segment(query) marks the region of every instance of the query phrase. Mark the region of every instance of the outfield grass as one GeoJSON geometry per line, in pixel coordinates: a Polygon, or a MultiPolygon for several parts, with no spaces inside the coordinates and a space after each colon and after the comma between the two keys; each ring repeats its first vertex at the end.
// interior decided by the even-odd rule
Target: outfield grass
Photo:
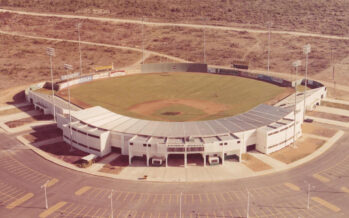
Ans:
{"type": "Polygon", "coordinates": [[[235,115],[246,111],[257,105],[265,102],[274,98],[287,89],[272,84],[251,79],[233,76],[228,76],[199,73],[164,73],[162,74],[155,74],[131,75],[122,77],[100,80],[72,87],[71,92],[72,96],[90,105],[99,105],[117,113],[138,118],[156,120],[163,120],[163,114],[166,110],[171,111],[179,110],[183,116],[167,116],[168,120],[175,121],[195,120],[199,117],[202,120],[235,115]],[[205,112],[199,107],[182,106],[174,105],[170,106],[166,105],[162,108],[157,108],[152,114],[141,114],[130,111],[130,107],[147,102],[166,100],[167,99],[185,99],[189,100],[204,101],[200,106],[205,107],[205,102],[211,102],[219,105],[226,106],[225,110],[215,114],[210,114],[205,112]],[[201,116],[206,114],[208,116],[201,116]]]}

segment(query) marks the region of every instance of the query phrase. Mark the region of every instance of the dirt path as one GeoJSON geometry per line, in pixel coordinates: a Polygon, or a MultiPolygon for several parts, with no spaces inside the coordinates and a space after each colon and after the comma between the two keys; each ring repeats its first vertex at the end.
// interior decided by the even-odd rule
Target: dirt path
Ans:
{"type": "MultiPolygon", "coordinates": [[[[19,14],[35,16],[52,17],[66,18],[81,19],[87,19],[107,22],[122,23],[141,24],[155,26],[176,26],[181,27],[200,28],[198,29],[206,28],[216,30],[228,30],[241,32],[260,33],[268,33],[268,30],[262,30],[242,28],[235,27],[217,26],[211,25],[189,24],[178,23],[158,22],[153,22],[137,20],[128,19],[112,18],[95,17],[76,15],[65,15],[61,14],[45,13],[29,12],[10,10],[4,9],[0,9],[0,12],[6,12],[19,14]]],[[[309,33],[289,31],[283,31],[273,30],[271,34],[286,34],[296,36],[312,37],[321,38],[332,39],[349,40],[349,37],[341,36],[328,35],[324,34],[309,33]]]]}

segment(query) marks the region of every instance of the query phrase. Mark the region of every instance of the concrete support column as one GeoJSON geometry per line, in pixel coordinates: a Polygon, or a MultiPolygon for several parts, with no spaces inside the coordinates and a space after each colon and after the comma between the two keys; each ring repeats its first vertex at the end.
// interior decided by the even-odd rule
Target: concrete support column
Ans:
{"type": "Polygon", "coordinates": [[[222,160],[222,165],[224,165],[224,153],[223,151],[221,156],[222,160]]]}
{"type": "Polygon", "coordinates": [[[147,153],[146,158],[147,163],[146,164],[148,168],[149,166],[149,157],[147,153]]]}
{"type": "Polygon", "coordinates": [[[184,166],[186,169],[187,165],[187,153],[185,151],[184,156],[184,166]]]}
{"type": "Polygon", "coordinates": [[[206,154],[203,155],[204,167],[206,167],[206,154]]]}
{"type": "Polygon", "coordinates": [[[132,159],[132,156],[129,152],[129,165],[133,164],[131,163],[132,159]]]}

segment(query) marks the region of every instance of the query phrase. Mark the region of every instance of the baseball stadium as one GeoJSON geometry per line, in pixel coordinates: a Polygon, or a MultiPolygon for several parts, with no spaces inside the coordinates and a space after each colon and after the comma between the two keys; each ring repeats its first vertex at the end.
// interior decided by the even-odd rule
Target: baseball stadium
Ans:
{"type": "Polygon", "coordinates": [[[174,156],[183,156],[183,165],[187,167],[188,159],[194,154],[202,157],[203,164],[224,164],[226,159],[235,159],[240,161],[242,154],[255,149],[260,152],[268,154],[294,144],[302,134],[301,124],[303,123],[305,110],[313,110],[326,95],[326,87],[317,81],[303,79],[291,81],[261,74],[251,73],[247,70],[237,69],[209,68],[206,64],[194,63],[157,63],[155,64],[143,64],[141,74],[131,74],[113,69],[88,75],[79,75],[74,78],[64,78],[54,83],[43,82],[29,87],[26,91],[26,99],[34,105],[36,109],[41,110],[46,114],[53,114],[58,126],[63,132],[64,141],[77,149],[99,156],[105,156],[112,152],[118,152],[129,157],[129,164],[136,157],[144,159],[146,165],[161,165],[168,166],[168,160],[174,156]],[[56,94],[46,91],[53,86],[56,94]],[[44,87],[49,88],[42,92],[44,87]]]}

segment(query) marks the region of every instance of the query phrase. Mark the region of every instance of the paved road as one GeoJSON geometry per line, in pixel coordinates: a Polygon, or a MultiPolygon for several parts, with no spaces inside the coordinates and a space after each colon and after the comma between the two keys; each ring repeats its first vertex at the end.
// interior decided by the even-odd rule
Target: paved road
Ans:
{"type": "MultiPolygon", "coordinates": [[[[66,18],[95,20],[100,21],[107,22],[122,23],[141,24],[155,26],[173,26],[194,28],[198,28],[202,29],[204,28],[216,30],[227,30],[243,32],[258,33],[268,33],[268,30],[263,30],[243,28],[236,27],[220,26],[211,25],[189,24],[180,23],[158,22],[154,22],[138,20],[127,19],[113,18],[100,17],[96,17],[77,15],[71,15],[52,13],[44,13],[21,11],[10,10],[4,9],[0,9],[0,12],[6,12],[27,15],[35,16],[52,17],[66,18]]],[[[272,30],[273,34],[286,34],[296,36],[312,37],[321,38],[332,39],[349,40],[349,37],[343,36],[328,35],[324,34],[309,33],[290,31],[286,31],[272,30]]]]}
{"type": "Polygon", "coordinates": [[[349,153],[347,146],[349,139],[349,130],[345,129],[345,135],[326,153],[313,161],[291,170],[280,173],[247,179],[243,179],[210,183],[206,182],[188,183],[163,183],[140,181],[138,182],[101,178],[70,170],[56,165],[43,159],[17,142],[14,137],[0,133],[0,179],[0,214],[5,217],[36,217],[40,216],[55,217],[110,217],[110,201],[108,197],[113,189],[113,201],[114,217],[179,217],[179,211],[180,193],[182,193],[182,217],[245,217],[247,205],[247,190],[250,194],[250,217],[346,217],[349,213],[349,153]],[[44,208],[44,193],[40,186],[49,180],[51,186],[47,189],[49,209],[44,208]],[[307,210],[307,185],[304,181],[310,182],[313,187],[310,197],[310,208],[307,210]],[[10,204],[15,205],[14,209],[8,209],[10,204]]]}

